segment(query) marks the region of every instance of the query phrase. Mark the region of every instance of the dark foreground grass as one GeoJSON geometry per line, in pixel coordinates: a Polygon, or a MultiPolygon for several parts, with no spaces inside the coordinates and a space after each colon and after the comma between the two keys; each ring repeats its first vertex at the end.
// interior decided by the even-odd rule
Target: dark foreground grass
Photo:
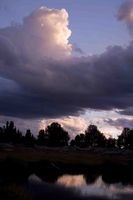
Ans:
{"type": "Polygon", "coordinates": [[[10,184],[8,185],[4,185],[0,187],[0,199],[3,200],[32,200],[34,199],[32,193],[29,192],[24,186],[15,184],[10,184]]]}
{"type": "Polygon", "coordinates": [[[41,149],[41,150],[33,148],[18,147],[11,150],[12,151],[2,150],[0,152],[0,176],[4,182],[16,180],[14,181],[20,182],[24,182],[30,174],[35,174],[39,176],[44,180],[54,182],[57,178],[57,177],[63,174],[85,174],[86,178],[87,176],[91,177],[86,181],[94,181],[97,176],[102,175],[104,181],[111,183],[121,181],[126,183],[129,182],[133,182],[133,175],[132,171],[133,167],[133,153],[113,153],[111,154],[106,152],[102,153],[98,152],[94,152],[69,149],[41,149]]]}
{"type": "Polygon", "coordinates": [[[35,161],[46,160],[52,162],[61,162],[67,164],[83,164],[87,166],[88,165],[89,166],[100,165],[106,162],[112,163],[116,163],[121,164],[126,166],[127,165],[131,162],[132,164],[133,160],[133,153],[128,154],[128,153],[123,154],[121,153],[113,154],[103,153],[97,152],[95,153],[88,151],[73,150],[69,149],[68,150],[58,149],[55,148],[39,150],[34,148],[28,148],[22,147],[20,148],[15,148],[9,151],[3,150],[0,151],[0,160],[3,160],[8,157],[11,157],[27,161],[35,161]]]}

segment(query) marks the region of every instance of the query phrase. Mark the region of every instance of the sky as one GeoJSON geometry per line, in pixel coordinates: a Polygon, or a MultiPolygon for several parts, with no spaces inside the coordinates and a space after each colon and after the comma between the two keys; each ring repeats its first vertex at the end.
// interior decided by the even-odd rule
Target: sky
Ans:
{"type": "Polygon", "coordinates": [[[132,40],[133,34],[133,1],[123,0],[54,0],[0,0],[0,122],[2,126],[6,120],[14,120],[17,127],[24,130],[30,128],[35,135],[38,130],[44,128],[50,123],[57,120],[73,137],[77,134],[83,132],[89,124],[96,124],[103,133],[108,137],[117,137],[121,132],[123,127],[127,126],[133,128],[133,83],[132,79],[133,75],[133,44],[132,40]]]}
{"type": "Polygon", "coordinates": [[[22,22],[24,16],[26,16],[34,10],[39,8],[42,6],[46,6],[49,8],[53,8],[60,9],[65,8],[69,15],[69,26],[72,31],[72,34],[69,41],[74,45],[78,46],[86,55],[90,54],[101,53],[107,48],[107,46],[119,44],[117,45],[123,45],[127,44],[130,40],[130,36],[127,32],[126,26],[116,20],[117,11],[122,3],[125,1],[121,0],[99,0],[101,1],[95,0],[83,0],[85,1],[79,0],[37,0],[39,1],[33,0],[1,0],[0,3],[1,12],[0,13],[0,26],[3,27],[8,26],[12,22],[18,22],[18,23],[22,22]],[[112,29],[113,31],[114,34],[112,34],[112,29]]]}

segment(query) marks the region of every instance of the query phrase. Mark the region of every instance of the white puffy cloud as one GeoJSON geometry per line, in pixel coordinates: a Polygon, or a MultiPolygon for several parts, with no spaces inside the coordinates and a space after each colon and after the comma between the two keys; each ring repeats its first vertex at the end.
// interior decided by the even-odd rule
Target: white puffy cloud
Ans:
{"type": "Polygon", "coordinates": [[[71,55],[72,50],[72,46],[69,42],[69,37],[71,36],[71,32],[68,27],[69,24],[68,19],[68,14],[66,10],[64,9],[59,10],[55,9],[50,9],[46,7],[42,7],[34,11],[28,16],[23,19],[23,24],[15,24],[2,30],[0,33],[1,37],[2,35],[6,38],[12,42],[13,46],[15,46],[17,53],[23,56],[25,56],[29,59],[33,59],[33,60],[37,59],[42,59],[47,57],[49,58],[60,59],[65,58],[71,55]]]}
{"type": "Polygon", "coordinates": [[[88,123],[87,125],[87,120],[80,116],[68,116],[64,117],[51,119],[43,120],[40,121],[40,126],[39,124],[40,129],[45,129],[47,125],[51,124],[51,123],[56,121],[57,122],[61,124],[64,129],[68,131],[72,138],[76,137],[74,136],[80,133],[83,133],[87,127],[88,123]]]}

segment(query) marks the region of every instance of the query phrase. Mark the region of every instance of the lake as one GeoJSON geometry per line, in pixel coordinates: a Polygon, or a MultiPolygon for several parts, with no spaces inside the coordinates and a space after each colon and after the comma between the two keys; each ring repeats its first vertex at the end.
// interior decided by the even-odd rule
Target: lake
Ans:
{"type": "Polygon", "coordinates": [[[57,178],[56,182],[52,183],[48,183],[43,181],[38,177],[35,175],[31,175],[28,180],[29,182],[29,187],[32,192],[35,196],[35,199],[44,199],[48,200],[61,199],[67,200],[68,199],[84,199],[95,200],[93,199],[102,200],[110,199],[117,200],[122,200],[126,199],[129,200],[133,199],[133,185],[128,184],[124,184],[124,186],[121,182],[117,183],[109,184],[105,183],[102,179],[102,176],[97,177],[97,179],[92,183],[88,184],[88,183],[85,176],[81,174],[82,175],[63,175],[57,178]]]}

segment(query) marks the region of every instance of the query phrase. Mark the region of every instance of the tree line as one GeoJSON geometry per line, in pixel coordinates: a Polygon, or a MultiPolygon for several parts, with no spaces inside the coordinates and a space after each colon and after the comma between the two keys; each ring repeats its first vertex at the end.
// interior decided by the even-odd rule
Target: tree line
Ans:
{"type": "Polygon", "coordinates": [[[122,132],[118,137],[117,139],[113,138],[106,138],[104,134],[100,132],[96,125],[89,125],[85,132],[80,134],[76,135],[74,139],[70,140],[70,137],[68,133],[59,123],[55,122],[54,122],[49,125],[45,129],[41,129],[36,137],[32,134],[30,129],[29,128],[26,132],[24,136],[21,131],[16,128],[13,121],[8,122],[8,120],[5,125],[2,127],[0,127],[0,143],[4,143],[21,144],[28,146],[40,145],[41,146],[59,147],[68,146],[68,145],[82,148],[91,147],[97,147],[114,148],[118,148],[133,149],[133,129],[125,128],[124,128],[122,132]]]}

